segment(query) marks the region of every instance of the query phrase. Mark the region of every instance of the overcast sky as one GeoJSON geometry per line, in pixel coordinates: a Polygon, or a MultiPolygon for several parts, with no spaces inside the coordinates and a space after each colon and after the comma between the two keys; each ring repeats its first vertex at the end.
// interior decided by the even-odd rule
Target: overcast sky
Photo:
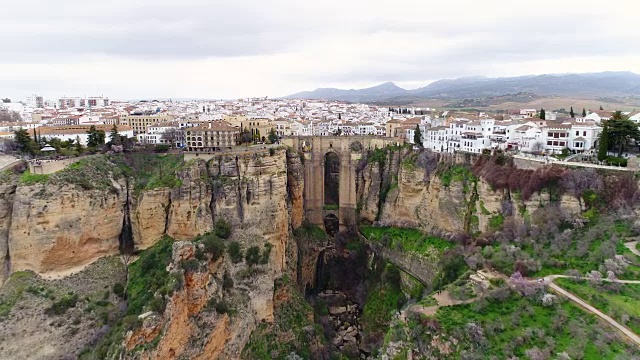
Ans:
{"type": "Polygon", "coordinates": [[[430,1],[424,0],[324,0],[320,1],[258,0],[111,0],[107,1],[67,0],[21,0],[4,2],[0,7],[0,97],[8,96],[19,102],[32,92],[53,99],[62,95],[77,96],[105,95],[113,99],[144,98],[232,98],[252,96],[279,96],[320,87],[360,88],[391,80],[406,88],[423,86],[434,80],[474,75],[505,76],[550,73],[626,70],[640,73],[640,29],[636,23],[640,7],[635,0],[581,1],[565,0],[467,0],[430,1]]]}

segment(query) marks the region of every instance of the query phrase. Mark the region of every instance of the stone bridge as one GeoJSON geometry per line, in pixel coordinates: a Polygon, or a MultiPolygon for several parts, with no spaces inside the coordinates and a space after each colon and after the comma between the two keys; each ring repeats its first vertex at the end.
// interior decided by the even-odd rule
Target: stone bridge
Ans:
{"type": "Polygon", "coordinates": [[[312,223],[321,226],[330,234],[356,224],[357,191],[356,186],[356,165],[366,151],[384,147],[402,142],[396,138],[365,136],[301,136],[284,138],[283,143],[302,152],[304,156],[304,205],[306,219],[312,223]]]}

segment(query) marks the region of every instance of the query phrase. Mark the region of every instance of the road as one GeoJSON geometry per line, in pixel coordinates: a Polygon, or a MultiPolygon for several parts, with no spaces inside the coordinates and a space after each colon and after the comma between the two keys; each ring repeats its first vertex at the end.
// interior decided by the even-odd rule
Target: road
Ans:
{"type": "MultiPolygon", "coordinates": [[[[552,282],[548,282],[548,286],[556,292],[564,296],[572,301],[577,304],[584,309],[596,315],[611,325],[616,328],[625,335],[636,344],[640,346],[640,337],[633,332],[602,312],[571,293],[565,290],[552,282]]],[[[617,281],[623,283],[640,283],[640,281],[635,282],[625,281],[617,281]]],[[[552,275],[553,278],[560,277],[566,277],[562,276],[552,275]]],[[[549,277],[545,278],[545,282],[546,281],[549,277]]]]}
{"type": "MultiPolygon", "coordinates": [[[[571,276],[557,274],[544,277],[544,283],[555,292],[569,299],[585,310],[599,317],[618,330],[636,344],[640,346],[640,337],[631,330],[619,323],[615,320],[568,291],[552,282],[558,278],[575,278],[571,276]]],[[[427,316],[431,316],[436,314],[438,308],[445,306],[451,306],[461,304],[475,302],[479,298],[474,298],[463,301],[452,300],[446,290],[433,296],[437,301],[437,305],[427,307],[417,304],[410,306],[407,310],[413,312],[420,313],[427,316]]],[[[603,282],[612,282],[626,284],[640,284],[640,280],[636,280],[602,279],[603,282]]],[[[633,244],[629,243],[625,244],[628,248],[633,245],[633,253],[640,255],[635,246],[635,241],[633,244]]],[[[482,273],[483,277],[487,277],[488,275],[495,276],[493,273],[482,273]]],[[[530,281],[537,281],[535,278],[530,281]]],[[[586,279],[584,276],[580,279],[586,279]]]]}
{"type": "Polygon", "coordinates": [[[640,252],[637,248],[638,241],[632,241],[624,244],[631,252],[638,256],[640,256],[640,252]]]}

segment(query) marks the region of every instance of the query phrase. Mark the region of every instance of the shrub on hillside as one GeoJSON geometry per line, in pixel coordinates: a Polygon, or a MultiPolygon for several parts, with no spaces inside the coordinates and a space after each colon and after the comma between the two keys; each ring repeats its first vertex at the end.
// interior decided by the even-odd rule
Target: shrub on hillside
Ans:
{"type": "Polygon", "coordinates": [[[224,244],[221,239],[212,234],[208,234],[202,239],[202,243],[204,247],[204,252],[211,255],[211,256],[214,261],[219,259],[224,253],[225,248],[224,244]]]}
{"type": "Polygon", "coordinates": [[[181,260],[180,263],[180,267],[186,271],[188,272],[192,272],[196,271],[200,269],[200,262],[196,259],[190,259],[188,260],[181,260]]]}
{"type": "Polygon", "coordinates": [[[227,239],[230,237],[231,233],[231,226],[226,219],[218,219],[215,224],[215,234],[219,237],[223,239],[227,239]]]}
{"type": "Polygon", "coordinates": [[[49,315],[60,315],[65,313],[69,309],[75,307],[78,301],[78,295],[74,293],[69,293],[64,296],[59,300],[54,302],[51,306],[45,310],[45,313],[49,315]]]}
{"type": "Polygon", "coordinates": [[[241,246],[238,241],[232,241],[228,246],[227,250],[231,259],[233,263],[240,263],[243,259],[243,254],[241,246]]]}
{"type": "Polygon", "coordinates": [[[253,247],[248,248],[245,255],[245,260],[248,265],[251,266],[259,264],[261,259],[260,251],[259,247],[255,246],[251,246],[253,247]]]}
{"type": "Polygon", "coordinates": [[[113,287],[113,293],[120,298],[124,299],[125,297],[125,289],[123,284],[121,283],[115,283],[113,287]]]}

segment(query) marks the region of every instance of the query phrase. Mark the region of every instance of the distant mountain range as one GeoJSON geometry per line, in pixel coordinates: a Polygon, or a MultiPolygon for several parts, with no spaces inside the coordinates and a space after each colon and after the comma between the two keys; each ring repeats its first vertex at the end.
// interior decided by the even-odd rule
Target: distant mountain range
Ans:
{"type": "Polygon", "coordinates": [[[389,102],[426,99],[459,99],[498,96],[523,92],[546,96],[583,97],[613,97],[636,96],[640,95],[640,75],[630,72],[602,72],[600,73],[566,74],[552,74],[512,77],[493,78],[483,77],[469,77],[440,80],[418,89],[408,90],[399,87],[392,82],[387,82],[370,88],[345,90],[333,88],[319,88],[313,91],[305,91],[290,95],[284,98],[322,99],[355,102],[389,102]]]}

